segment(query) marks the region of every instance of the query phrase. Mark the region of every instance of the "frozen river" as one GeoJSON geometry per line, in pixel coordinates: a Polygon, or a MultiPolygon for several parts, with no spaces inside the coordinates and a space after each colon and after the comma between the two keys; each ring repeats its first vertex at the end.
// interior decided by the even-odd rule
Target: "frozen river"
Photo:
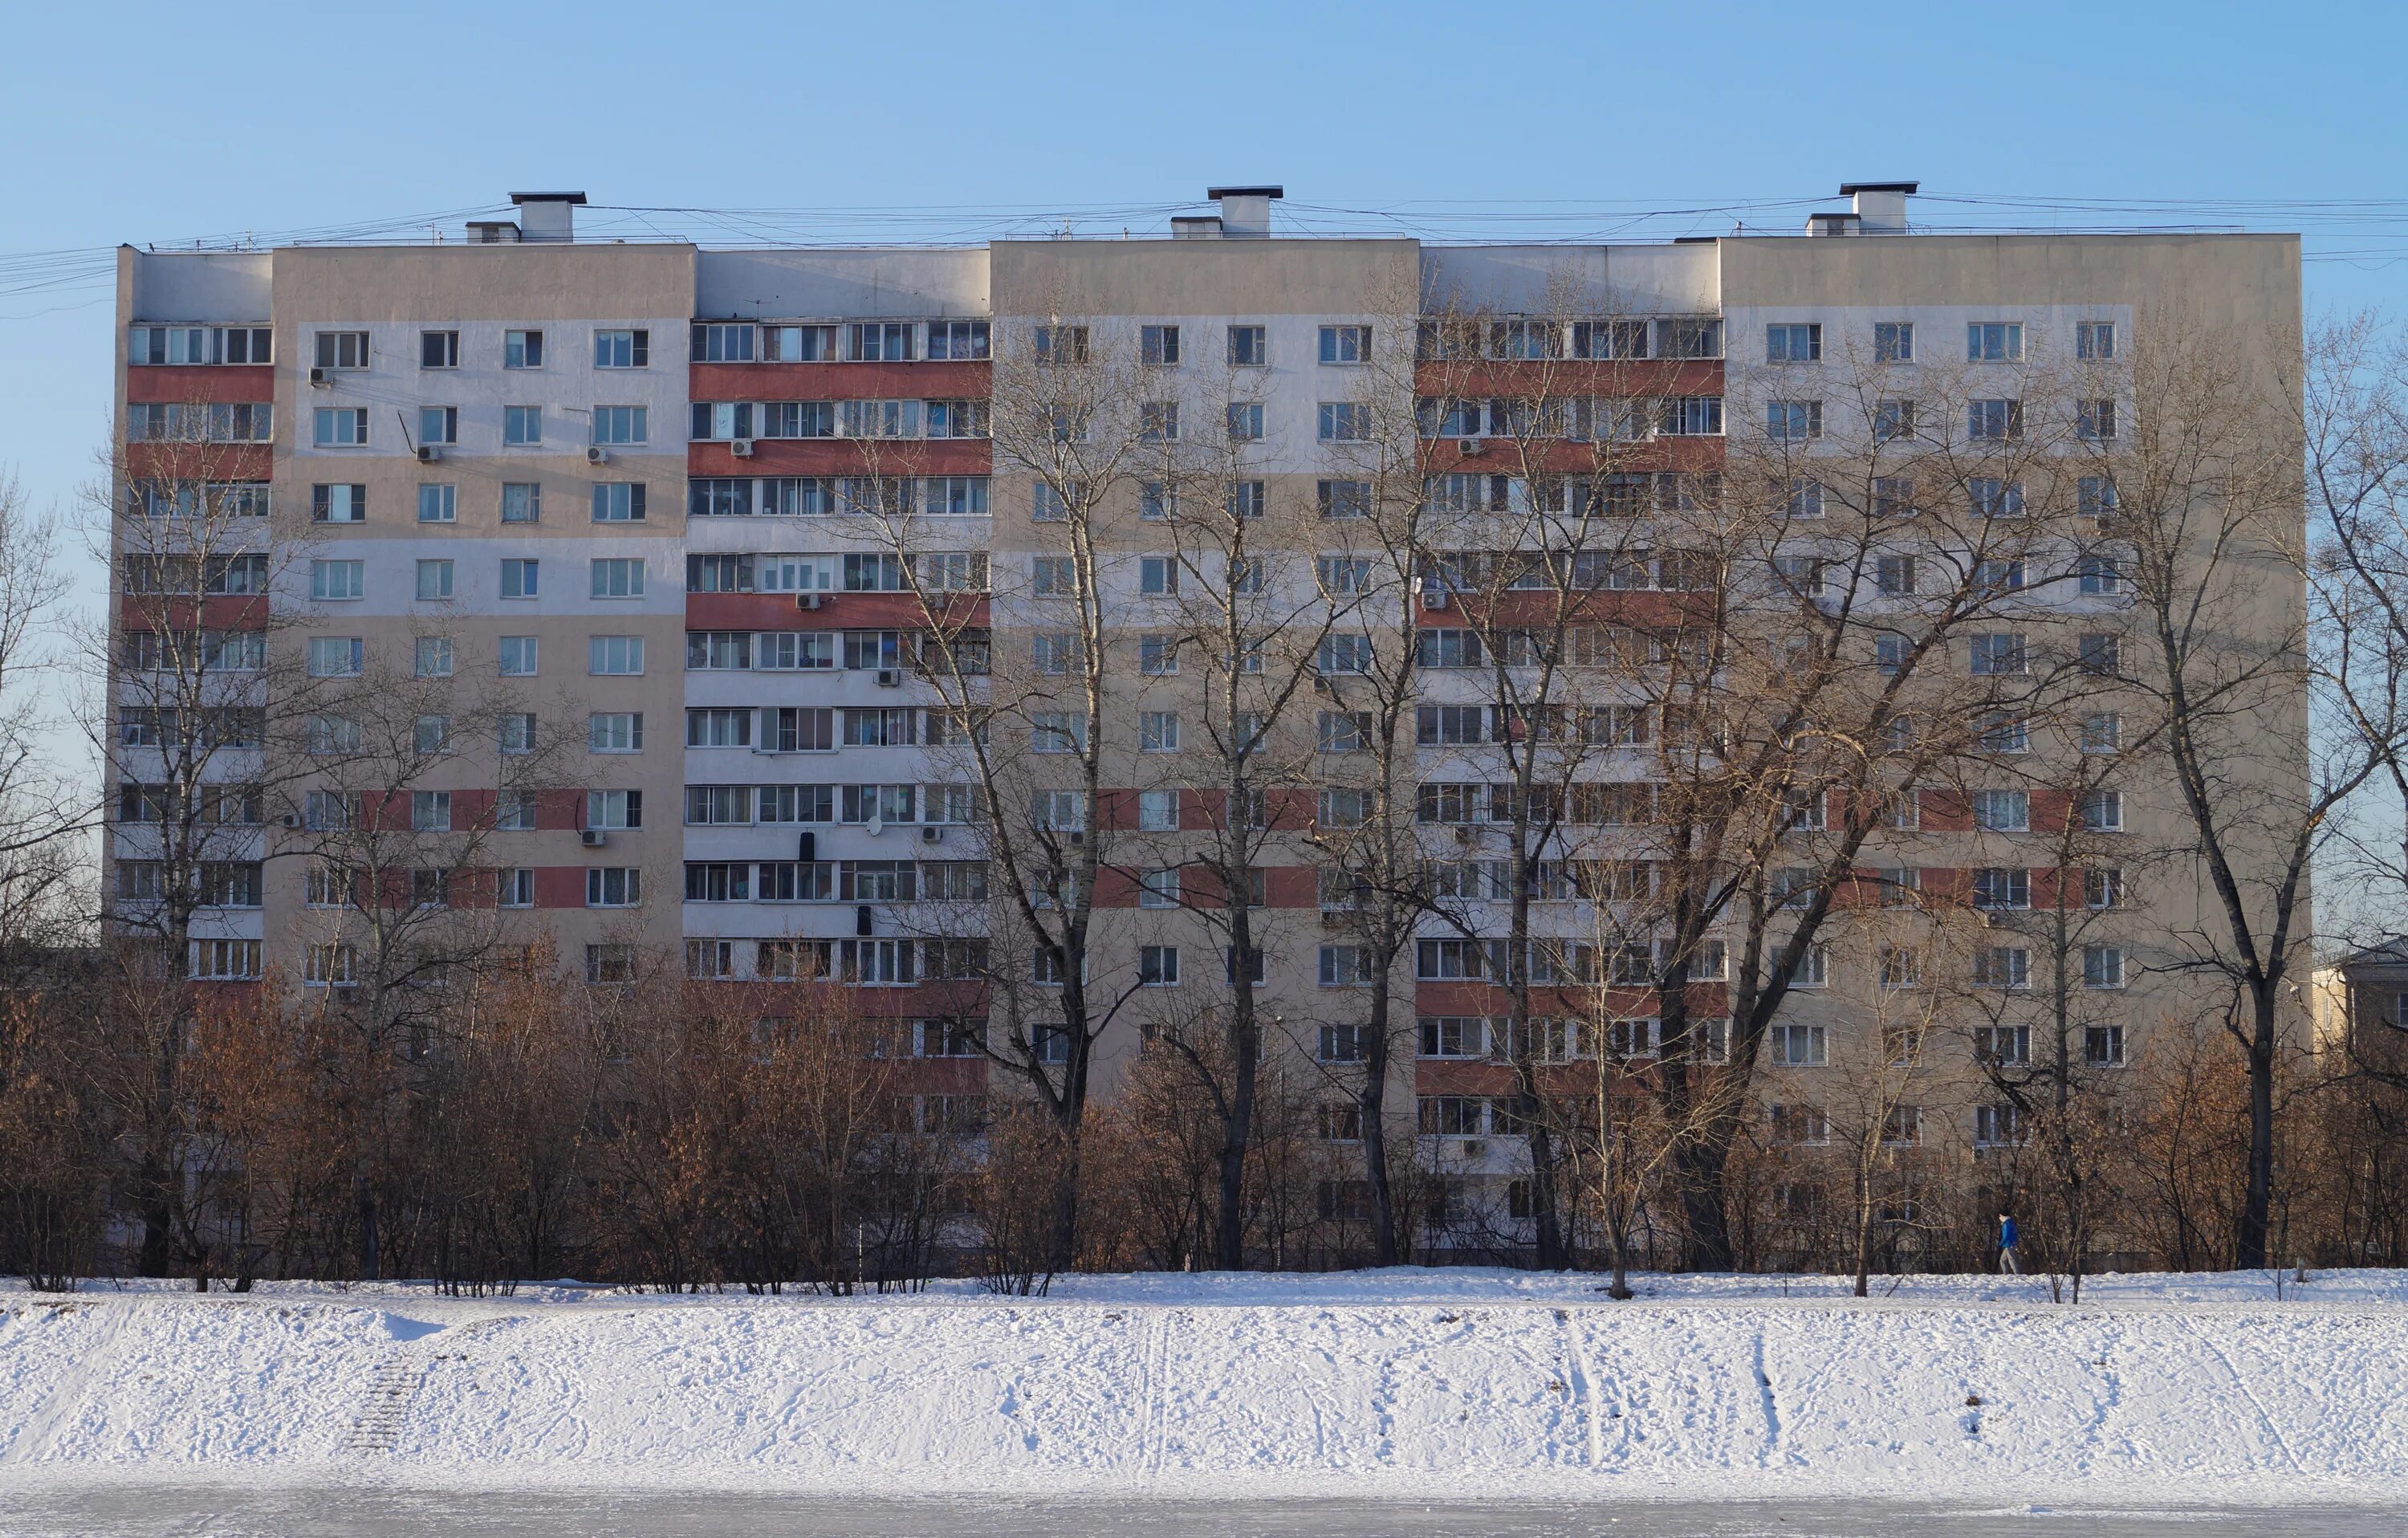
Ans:
{"type": "Polygon", "coordinates": [[[2391,1538],[2401,1531],[2399,1512],[2376,1507],[2217,1507],[2113,1509],[2092,1504],[2004,1508],[1937,1504],[1766,1502],[1484,1506],[1386,1502],[872,1502],[810,1497],[543,1491],[515,1494],[137,1486],[39,1494],[0,1493],[0,1538],[60,1538],[101,1534],[136,1538],[394,1538],[433,1533],[526,1538],[645,1534],[696,1538],[774,1533],[800,1538],[1588,1538],[1602,1534],[1676,1538],[1748,1538],[1773,1534],[1822,1538],[1991,1538],[1995,1535],[2138,1538],[2280,1532],[2286,1538],[2391,1538]]]}

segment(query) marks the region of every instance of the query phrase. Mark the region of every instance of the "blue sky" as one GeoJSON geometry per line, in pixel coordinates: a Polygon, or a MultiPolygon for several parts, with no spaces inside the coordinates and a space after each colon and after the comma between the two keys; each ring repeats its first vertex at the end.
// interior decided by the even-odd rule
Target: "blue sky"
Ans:
{"type": "MultiPolygon", "coordinates": [[[[2408,293],[2408,206],[2398,71],[2408,23],[2395,6],[1799,6],[1288,4],[802,7],[172,5],[24,7],[9,16],[10,89],[0,97],[13,210],[0,223],[0,466],[13,468],[36,501],[70,510],[107,426],[112,313],[108,247],[443,216],[446,230],[516,188],[577,188],[621,208],[787,210],[717,223],[730,232],[923,237],[1045,230],[1066,212],[1092,231],[1153,230],[1211,182],[1280,180],[1312,227],[1492,234],[1726,233],[1737,218],[1791,229],[1842,180],[1920,179],[1928,194],[2033,202],[1924,203],[1916,216],[1950,223],[2211,223],[2308,231],[2310,308],[2398,307],[2408,293]],[[2392,208],[2308,210],[2281,204],[2386,198],[2392,208]],[[2239,207],[2114,211],[2139,199],[2239,207]],[[1630,222],[1643,209],[1713,209],[1630,222]]],[[[710,215],[610,213],[630,231],[704,229],[710,215]]]]}

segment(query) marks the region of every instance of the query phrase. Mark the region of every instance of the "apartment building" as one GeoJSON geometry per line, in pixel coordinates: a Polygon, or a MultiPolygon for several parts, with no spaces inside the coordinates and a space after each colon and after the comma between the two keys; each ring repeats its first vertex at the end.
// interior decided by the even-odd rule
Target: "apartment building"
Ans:
{"type": "MultiPolygon", "coordinates": [[[[1554,1038],[1550,1064],[1656,1049],[1650,972],[1578,864],[1646,856],[1644,817],[1565,815],[1526,850],[1530,956],[1506,959],[1509,750],[1553,711],[1608,723],[1566,803],[1627,806],[1662,779],[1648,697],[1601,676],[1535,708],[1498,699],[1496,609],[1469,603],[1505,552],[1478,542],[1588,499],[1630,527],[1775,467],[1801,520],[1824,511],[1813,455],[1837,456],[1849,405],[1961,462],[2061,418],[2068,451],[2110,451],[2134,406],[2120,368],[2156,315],[2297,352],[2298,242],[2270,236],[1924,235],[1899,183],[1858,186],[1803,232],[1631,245],[1485,246],[1273,235],[1274,188],[1215,189],[1222,212],[1141,240],[1004,240],[975,248],[726,250],[576,239],[577,194],[518,194],[519,217],[437,245],[121,253],[120,740],[108,881],[130,927],[156,919],[165,883],[195,893],[181,936],[193,977],[356,991],[377,948],[445,943],[360,917],[396,906],[472,915],[480,943],[549,941],[567,980],[608,985],[656,966],[774,999],[781,983],[835,975],[903,1021],[933,1097],[1010,1092],[978,1043],[988,1010],[1010,1011],[1025,1056],[1054,1062],[1043,989],[1062,982],[991,862],[1011,848],[1085,867],[1094,913],[1073,963],[1112,1005],[1094,1025],[1096,1086],[1108,1095],[1153,1033],[1211,1008],[1244,970],[1267,1043],[1333,1097],[1327,1137],[1342,1144],[1369,957],[1350,935],[1337,833],[1365,821],[1358,735],[1382,707],[1377,659],[1417,657],[1403,712],[1416,833],[1449,885],[1396,960],[1395,1115],[1433,1172],[1433,1211],[1508,1244],[1526,1219],[1528,1164],[1499,977],[1618,986],[1612,1028],[1554,1038]],[[1412,423],[1414,496],[1488,528],[1398,566],[1368,529],[1381,423],[1412,423]],[[1108,453],[1058,404],[1059,433],[1113,482],[1082,520],[1077,466],[1008,425],[1031,381],[1075,367],[1132,426],[1108,453]],[[1227,743],[1254,735],[1278,771],[1247,858],[1249,943],[1232,947],[1226,877],[1201,850],[1229,820],[1227,743]],[[328,870],[328,834],[394,833],[369,884],[328,870]],[[1236,592],[1270,627],[1213,658],[1210,621],[1236,592]],[[1217,502],[1211,539],[1183,535],[1180,497],[1217,502]],[[1239,698],[1287,668],[1298,685],[1255,712],[1239,698]],[[178,798],[212,809],[170,849],[178,798]],[[215,543],[177,565],[200,505],[215,543]],[[208,677],[162,690],[182,648],[208,677]],[[1058,773],[1095,743],[1093,784],[1058,773]],[[954,665],[931,667],[932,611],[954,665]]],[[[2154,1024],[2191,1010],[2172,932],[2202,911],[2196,877],[2153,857],[2185,841],[2163,776],[2037,773],[2042,756],[2095,766],[2115,752],[2121,717],[2093,698],[2078,743],[2036,744],[1990,694],[2045,631],[2095,662],[2125,607],[2099,518],[2110,477],[2066,478],[2065,525],[1989,559],[2021,619],[1969,625],[1953,655],[2000,765],[1923,788],[1852,864],[1865,892],[1956,894],[1988,932],[1943,965],[1968,985],[1944,1013],[1981,1044],[1879,1107],[1900,1146],[2013,1146],[1981,1067],[2033,1055],[2014,999],[2048,993],[2019,918],[2081,890],[2085,1067],[2118,1069],[2154,1024]],[[2082,575],[2023,593],[2026,561],[2082,575]]],[[[1828,1132],[1824,1091],[1897,991],[1944,963],[1890,944],[1852,961],[1837,940],[1802,963],[1756,1080],[1774,1136],[1811,1146],[1828,1132]]],[[[1689,589],[1670,553],[1618,536],[1584,602],[1627,621],[1689,589]]],[[[1727,938],[1687,956],[1698,1053],[1720,1051],[1727,938]]],[[[1944,551],[1867,568],[1866,600],[1900,605],[1944,551]]],[[[1841,564],[1804,524],[1769,564],[1823,587],[1841,564]]],[[[2230,618],[2238,634],[2283,635],[2300,599],[2272,589],[2230,618]]],[[[1974,469],[1960,479],[1985,515],[2023,511],[2024,482],[1974,469]]],[[[2304,773],[2304,714],[2268,721],[2271,774],[2304,773]]],[[[1842,813],[1842,792],[1818,790],[1795,813],[1801,840],[1842,813]]],[[[1872,476],[1865,495],[1914,511],[1906,478],[1872,476]]],[[[1865,677],[1894,666],[1869,640],[1865,677]]]]}

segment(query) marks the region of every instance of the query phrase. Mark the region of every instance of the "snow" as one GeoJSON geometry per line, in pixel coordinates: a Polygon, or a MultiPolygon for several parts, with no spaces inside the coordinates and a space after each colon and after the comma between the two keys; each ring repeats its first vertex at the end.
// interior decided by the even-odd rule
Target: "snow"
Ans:
{"type": "Polygon", "coordinates": [[[1775,1498],[2296,1502],[2408,1500],[2408,1272],[2332,1271],[2276,1292],[2272,1273],[2096,1277],[2079,1308],[2051,1303],[2044,1280],[1971,1276],[1880,1279],[1872,1301],[1851,1300],[1844,1277],[1638,1277],[1639,1301],[1606,1301],[1598,1276],[1407,1269],[1333,1274],[1071,1277],[1046,1299],[996,1299],[957,1283],[909,1297],[668,1297],[545,1285],[507,1299],[449,1300],[422,1286],[268,1286],[244,1297],[103,1288],[66,1298],[0,1292],[0,1492],[105,1481],[509,1488],[538,1484],[882,1495],[1579,1500],[1775,1498]]]}

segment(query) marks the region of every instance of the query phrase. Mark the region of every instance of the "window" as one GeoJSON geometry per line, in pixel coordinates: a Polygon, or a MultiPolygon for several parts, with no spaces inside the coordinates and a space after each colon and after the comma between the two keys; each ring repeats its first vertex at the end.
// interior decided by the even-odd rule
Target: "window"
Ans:
{"type": "Polygon", "coordinates": [[[541,407],[529,405],[512,405],[504,407],[505,446],[538,446],[542,441],[541,407]]]}
{"type": "Polygon", "coordinates": [[[501,488],[500,519],[504,524],[533,523],[539,521],[540,489],[538,484],[504,482],[501,488]]]}
{"type": "Polygon", "coordinates": [[[1069,754],[1083,751],[1086,741],[1086,715],[1082,712],[1036,712],[1031,714],[1031,752],[1037,754],[1069,754]]]}
{"type": "Polygon", "coordinates": [[[1822,402],[1818,400],[1775,400],[1767,403],[1766,432],[1773,441],[1800,442],[1820,438],[1822,434],[1822,402]]]}
{"type": "Polygon", "coordinates": [[[1719,396],[1680,396],[1664,400],[1659,416],[1659,431],[1667,436],[1719,436],[1723,430],[1723,399],[1719,396]]]}
{"type": "Polygon", "coordinates": [[[1369,947],[1352,944],[1322,945],[1318,951],[1318,984],[1326,988],[1367,986],[1373,983],[1373,954],[1369,947]]]}
{"type": "Polygon", "coordinates": [[[638,636],[594,636],[589,640],[589,672],[597,676],[624,676],[640,675],[644,670],[644,638],[638,636]]]}
{"type": "Polygon", "coordinates": [[[624,523],[644,521],[646,513],[646,486],[640,482],[608,482],[595,484],[592,490],[592,521],[595,523],[624,523]]]}
{"type": "Polygon", "coordinates": [[[1815,323],[1775,323],[1767,326],[1767,361],[1773,363],[1799,363],[1818,361],[1822,354],[1821,326],[1815,323]]]}
{"type": "Polygon", "coordinates": [[[1913,517],[1917,511],[1915,481],[1911,477],[1875,477],[1872,481],[1872,517],[1883,520],[1896,520],[1913,517]]]}
{"type": "Polygon", "coordinates": [[[310,564],[310,595],[313,599],[324,601],[358,599],[364,597],[364,562],[360,560],[313,560],[310,564]]]}
{"type": "Polygon", "coordinates": [[[591,562],[591,597],[595,599],[642,597],[644,590],[644,561],[640,558],[593,558],[591,562]]]}
{"type": "Polygon", "coordinates": [[[648,408],[641,406],[597,406],[593,408],[593,443],[599,445],[639,445],[648,442],[648,408]]]}
{"type": "Polygon", "coordinates": [[[2078,666],[2086,672],[2104,676],[2120,676],[2120,638],[2112,634],[2094,633],[2082,635],[2078,640],[2078,666]]]}
{"type": "Polygon", "coordinates": [[[846,327],[848,342],[848,357],[853,361],[903,362],[912,360],[915,354],[916,324],[909,322],[870,322],[853,323],[846,327]]]}
{"type": "Polygon", "coordinates": [[[1181,904],[1181,872],[1176,867],[1141,871],[1138,875],[1138,906],[1142,909],[1174,909],[1181,904]]]}
{"type": "Polygon", "coordinates": [[[1319,329],[1319,361],[1325,365],[1358,365],[1371,362],[1371,327],[1368,325],[1324,325],[1319,329]]]}
{"type": "Polygon", "coordinates": [[[1140,985],[1154,987],[1173,987],[1180,984],[1180,955],[1178,947],[1164,945],[1142,945],[1139,953],[1139,979],[1140,985]]]}
{"type": "Polygon", "coordinates": [[[2020,400],[2005,398],[1975,399],[1968,404],[1967,438],[1978,441],[2006,441],[2019,439],[2023,435],[2023,406],[2020,400]]]}
{"type": "Polygon", "coordinates": [[[1180,559],[1173,556],[1144,556],[1140,559],[1140,593],[1148,597],[1177,597],[1180,587],[1180,559]]]}
{"type": "Polygon", "coordinates": [[[355,484],[312,484],[309,513],[313,523],[335,523],[356,524],[366,522],[366,485],[355,484]]]}
{"type": "Polygon", "coordinates": [[[2012,1103],[1984,1104],[1975,1108],[1974,1143],[1977,1147],[2018,1146],[2026,1141],[2019,1109],[2012,1103]]]}
{"type": "Polygon", "coordinates": [[[2023,329],[2020,323],[1970,323],[1968,328],[1967,359],[1971,362],[2018,362],[2023,357],[2023,329]]]}
{"type": "Polygon", "coordinates": [[[1170,790],[1140,791],[1139,799],[1139,828],[1142,831],[1173,831],[1179,828],[1178,792],[1170,790]]]}
{"type": "Polygon", "coordinates": [[[1083,644],[1081,637],[1075,632],[1039,633],[1032,640],[1032,657],[1035,669],[1039,674],[1056,676],[1070,674],[1080,667],[1083,656],[1083,644]]]}
{"type": "Polygon", "coordinates": [[[413,726],[413,748],[418,755],[438,755],[451,753],[451,721],[446,714],[423,714],[416,717],[413,726]]]}
{"type": "Polygon", "coordinates": [[[1049,324],[1035,327],[1033,333],[1033,349],[1036,361],[1041,366],[1069,367],[1083,365],[1088,359],[1088,328],[1083,325],[1049,324]]]}
{"type": "Polygon", "coordinates": [[[1914,400],[1899,398],[1886,398],[1876,401],[1872,423],[1873,438],[1878,442],[1897,441],[1914,438],[1916,428],[1916,412],[1914,400]]]}
{"type": "Polygon", "coordinates": [[[420,409],[419,439],[422,445],[440,446],[457,444],[457,408],[448,407],[423,407],[420,409]]]}
{"type": "Polygon", "coordinates": [[[1375,793],[1366,788],[1323,787],[1316,794],[1315,822],[1319,827],[1343,829],[1361,827],[1368,823],[1375,806],[1375,793]]]}
{"type": "Polygon", "coordinates": [[[1371,409],[1367,405],[1350,402],[1322,402],[1318,408],[1318,440],[1325,442],[1355,442],[1368,440],[1371,435],[1371,409]]]}
{"type": "Polygon", "coordinates": [[[641,868],[589,868],[586,872],[586,906],[590,908],[618,908],[638,906],[641,901],[641,868]]]}
{"type": "Polygon", "coordinates": [[[1984,559],[1976,563],[1971,586],[1976,593],[1992,596],[2019,591],[2025,587],[2025,564],[2019,560],[1999,559],[1984,559]]]}
{"type": "Polygon", "coordinates": [[[1978,725],[1978,740],[1985,751],[2002,754],[2020,754],[2029,751],[2029,730],[2028,718],[2011,712],[1989,712],[1981,716],[1978,725]]]}
{"type": "Polygon", "coordinates": [[[1267,505],[1266,486],[1264,482],[1257,480],[1237,480],[1229,482],[1226,494],[1226,510],[1233,520],[1253,520],[1264,517],[1267,505]]]}
{"type": "Polygon", "coordinates": [[[2077,512],[2081,516],[2099,519],[2113,519],[2117,510],[2117,491],[2113,477],[2091,475],[2080,477],[2078,483],[2077,512]]]}
{"type": "Polygon", "coordinates": [[[129,365],[265,365],[272,361],[271,331],[268,327],[136,325],[129,332],[129,365]]]}
{"type": "Polygon", "coordinates": [[[508,369],[535,369],[543,367],[543,333],[538,330],[506,330],[504,337],[504,367],[508,369]]]}
{"type": "Polygon", "coordinates": [[[643,744],[643,716],[641,712],[598,712],[589,715],[589,753],[629,753],[641,751],[643,744]]]}
{"type": "Polygon", "coordinates": [[[1372,565],[1369,557],[1324,555],[1316,560],[1316,581],[1321,592],[1330,597],[1367,593],[1372,587],[1372,565]]]}
{"type": "Polygon", "coordinates": [[[448,791],[414,791],[410,793],[411,799],[410,826],[413,831],[449,831],[452,826],[452,794],[448,791]]]}
{"type": "Polygon", "coordinates": [[[369,367],[369,334],[365,331],[321,331],[315,334],[315,367],[323,369],[363,370],[369,367]]]}
{"type": "Polygon", "coordinates": [[[1140,636],[1139,643],[1140,674],[1148,676],[1165,676],[1176,674],[1179,670],[1177,637],[1168,634],[1150,633],[1140,636]]]}
{"type": "MultiPolygon", "coordinates": [[[[691,362],[749,362],[754,359],[755,328],[750,323],[695,323],[691,327],[690,352],[691,362]]],[[[824,326],[766,327],[771,345],[764,351],[772,361],[821,361],[834,356],[833,327],[824,326]]]]}
{"type": "Polygon", "coordinates": [[[359,723],[351,717],[332,714],[311,714],[304,723],[304,750],[312,755],[331,755],[359,752],[363,740],[359,723]]]}
{"type": "Polygon", "coordinates": [[[1971,640],[1971,671],[1975,676],[2000,676],[2022,675],[2026,670],[2026,650],[2024,637],[2019,633],[1975,634],[1971,640]]]}
{"type": "Polygon", "coordinates": [[[2083,905],[2103,913],[2111,908],[2124,908],[2124,870],[2119,867],[2093,867],[2083,871],[2083,905]]]}
{"type": "Polygon", "coordinates": [[[1881,596],[1891,597],[1913,596],[1916,590],[1917,564],[1914,555],[1878,555],[1875,565],[1875,589],[1881,596]]]}
{"type": "Polygon", "coordinates": [[[1649,323],[1644,321],[1584,321],[1575,323],[1572,328],[1573,355],[1582,359],[1609,360],[1643,359],[1649,355],[1649,323]]]}
{"type": "Polygon", "coordinates": [[[1877,322],[1874,326],[1874,356],[1877,363],[1911,363],[1914,357],[1914,327],[1912,322],[1877,322]]]}
{"type": "Polygon", "coordinates": [[[366,446],[368,440],[368,411],[365,409],[340,408],[316,408],[313,413],[313,442],[320,447],[366,446]]]}
{"type": "Polygon", "coordinates": [[[414,641],[413,676],[422,679],[438,679],[452,676],[454,665],[454,651],[452,640],[447,637],[420,637],[414,641]]]}
{"type": "Polygon", "coordinates": [[[1818,1025],[1775,1024],[1767,1030],[1771,1066],[1793,1068],[1828,1066],[1827,1028],[1818,1025]]]}
{"type": "Polygon", "coordinates": [[[2019,990],[2028,987],[2029,951],[2026,948],[2017,946],[1987,946],[1975,949],[1972,958],[1972,982],[1975,986],[1988,989],[2019,990]]]}
{"type": "Polygon", "coordinates": [[[2093,944],[2083,947],[2083,984],[2086,988],[2100,989],[2115,989],[2124,986],[2125,958],[2123,950],[2117,946],[2103,944],[2093,944]]]}
{"type": "Polygon", "coordinates": [[[2076,407],[2076,430],[2078,438],[2089,441],[2111,441],[2117,438],[2117,403],[2110,397],[2080,400],[2076,407]]]}
{"type": "Polygon", "coordinates": [[[1040,481],[1033,486],[1032,518],[1037,522],[1068,522],[1073,505],[1083,501],[1083,482],[1070,482],[1065,487],[1060,487],[1040,481]]]}
{"type": "Polygon", "coordinates": [[[416,562],[416,596],[419,601],[447,601],[453,596],[454,575],[454,562],[448,559],[423,559],[416,562]]]}
{"type": "Polygon", "coordinates": [[[1233,367],[1263,367],[1267,362],[1266,328],[1258,324],[1231,324],[1227,330],[1227,361],[1233,367]]]}
{"type": "Polygon", "coordinates": [[[1176,753],[1181,744],[1180,716],[1174,712],[1144,712],[1140,717],[1139,750],[1145,753],[1176,753]]]}
{"type": "Polygon", "coordinates": [[[1172,367],[1180,363],[1180,328],[1176,325],[1149,324],[1140,327],[1140,363],[1152,367],[1172,367]]]}
{"type": "Polygon", "coordinates": [[[585,827],[612,830],[639,829],[642,826],[642,792],[638,790],[594,790],[587,793],[585,827]]]}
{"type": "Polygon", "coordinates": [[[308,675],[316,679],[357,679],[367,645],[357,636],[309,636],[308,640],[308,675]]]}
{"type": "Polygon", "coordinates": [[[1369,517],[1372,506],[1372,487],[1369,482],[1323,480],[1316,482],[1316,503],[1320,518],[1335,520],[1353,520],[1369,517]]]}
{"type": "Polygon", "coordinates": [[[423,483],[418,487],[417,520],[423,524],[449,524],[456,521],[456,487],[449,483],[423,483]]]}
{"type": "Polygon", "coordinates": [[[497,751],[504,755],[526,755],[535,751],[538,740],[538,719],[535,714],[526,712],[509,712],[499,717],[497,726],[497,751]]]}
{"type": "Polygon", "coordinates": [[[1666,359],[1693,360],[1717,359],[1723,356],[1722,323],[1718,318],[1698,317],[1662,320],[1656,323],[1657,355],[1666,359]]]}
{"type": "Polygon", "coordinates": [[[1975,477],[1968,481],[1969,506],[1974,515],[1988,518],[2014,517],[2022,515],[2025,510],[2024,489],[2020,483],[1991,477],[1975,477]]]}
{"type": "Polygon", "coordinates": [[[504,598],[532,598],[538,597],[539,586],[539,564],[538,560],[527,558],[504,558],[501,563],[500,596],[504,598]]]}
{"type": "Polygon", "coordinates": [[[1230,402],[1226,409],[1227,435],[1231,441],[1258,441],[1265,437],[1263,405],[1258,402],[1230,402]]]}
{"type": "Polygon", "coordinates": [[[2121,1067],[2126,1063],[2124,1028],[2121,1025],[2086,1026],[2084,1035],[2084,1066],[2098,1068],[2121,1067]]]}
{"type": "Polygon", "coordinates": [[[1981,868],[1973,872],[1972,902],[1976,909],[1986,911],[2009,911],[2028,909],[2030,905],[2029,872],[2023,868],[1981,868]]]}
{"type": "Polygon", "coordinates": [[[1359,674],[1370,671],[1374,663],[1370,637],[1366,634],[1341,632],[1326,635],[1321,640],[1317,661],[1318,671],[1324,675],[1359,674]]]}
{"type": "Polygon", "coordinates": [[[2116,330],[2114,322],[2078,322],[2075,328],[2076,358],[2086,361],[2105,361],[2116,356],[2116,330]]]}
{"type": "Polygon", "coordinates": [[[2085,793],[2080,801],[2080,816],[2084,830],[2095,832],[2123,831],[2124,827],[2124,808],[2120,792],[2112,789],[2095,788],[2085,793]]]}
{"type": "Polygon", "coordinates": [[[2094,712],[2086,715],[2082,722],[2079,740],[2080,752],[2090,755],[2112,755],[2122,751],[2122,716],[2115,712],[2094,712]]]}
{"type": "Polygon", "coordinates": [[[649,366],[649,333],[648,329],[597,329],[595,333],[595,367],[599,368],[643,368],[649,366]]]}

